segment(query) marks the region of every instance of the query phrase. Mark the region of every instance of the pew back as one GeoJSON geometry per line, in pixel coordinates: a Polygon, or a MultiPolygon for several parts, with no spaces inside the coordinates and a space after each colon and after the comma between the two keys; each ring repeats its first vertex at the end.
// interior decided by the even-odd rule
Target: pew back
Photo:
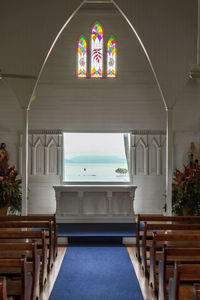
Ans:
{"type": "Polygon", "coordinates": [[[15,273],[13,278],[7,278],[7,292],[9,296],[18,296],[22,297],[19,299],[24,300],[30,300],[31,298],[31,293],[32,281],[31,274],[27,272],[26,257],[23,256],[22,258],[0,258],[0,276],[4,275],[5,268],[7,270],[6,273],[7,274],[11,275],[10,274],[9,270],[11,270],[15,269],[15,273]]]}
{"type": "Polygon", "coordinates": [[[3,230],[7,229],[11,230],[16,229],[22,229],[20,228],[27,229],[33,229],[31,230],[39,229],[39,230],[43,229],[48,230],[49,238],[49,253],[48,264],[47,267],[49,272],[53,264],[54,258],[54,244],[53,239],[54,241],[53,234],[53,222],[51,221],[30,221],[32,222],[26,221],[22,221],[24,222],[18,221],[9,221],[7,222],[0,222],[0,231],[3,230]]]}
{"type": "Polygon", "coordinates": [[[175,262],[174,273],[174,277],[170,278],[169,285],[169,299],[172,300],[180,300],[178,299],[185,300],[192,299],[193,295],[193,283],[198,282],[200,281],[200,263],[199,265],[193,264],[180,264],[177,262],[175,262]],[[186,284],[183,283],[185,280],[186,284]]]}
{"type": "Polygon", "coordinates": [[[41,261],[41,274],[40,278],[41,286],[42,288],[45,284],[47,279],[47,261],[48,263],[47,256],[47,252],[46,235],[45,230],[37,231],[19,231],[11,230],[9,231],[0,231],[0,241],[2,245],[5,242],[16,242],[16,240],[22,242],[35,240],[37,243],[37,247],[41,246],[41,250],[39,247],[39,249],[37,248],[37,253],[40,257],[41,261]]]}
{"type": "MultiPolygon", "coordinates": [[[[37,243],[33,241],[34,242],[21,242],[15,243],[17,242],[10,243],[12,242],[6,243],[0,243],[0,258],[19,258],[23,255],[27,257],[27,269],[32,275],[32,287],[31,298],[34,300],[39,299],[39,285],[40,265],[40,258],[37,254],[37,243]]],[[[8,272],[12,273],[12,269],[8,272]]],[[[5,272],[6,274],[6,269],[5,272]]]]}
{"type": "Polygon", "coordinates": [[[169,222],[189,223],[200,223],[200,216],[173,216],[153,215],[144,215],[138,214],[136,217],[136,255],[139,261],[141,261],[140,246],[140,241],[142,237],[142,233],[143,231],[141,227],[142,223],[146,221],[148,223],[153,223],[160,222],[158,223],[164,222],[162,223],[169,222]]]}

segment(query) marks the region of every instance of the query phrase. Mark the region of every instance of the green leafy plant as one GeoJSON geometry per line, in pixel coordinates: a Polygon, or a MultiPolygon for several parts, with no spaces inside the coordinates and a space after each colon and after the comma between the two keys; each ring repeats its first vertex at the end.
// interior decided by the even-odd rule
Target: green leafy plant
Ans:
{"type": "Polygon", "coordinates": [[[17,179],[17,171],[16,171],[14,166],[10,167],[9,166],[7,161],[4,161],[0,163],[0,208],[7,207],[9,208],[9,212],[12,213],[20,213],[21,211],[22,194],[21,193],[21,179],[17,179]]]}
{"type": "Polygon", "coordinates": [[[184,168],[183,172],[182,172],[177,169],[175,171],[174,176],[174,180],[172,188],[172,209],[175,214],[179,215],[183,215],[183,209],[187,207],[189,215],[200,215],[200,165],[195,165],[191,167],[188,165],[189,166],[184,166],[184,168]]]}
{"type": "Polygon", "coordinates": [[[127,174],[128,172],[128,170],[124,168],[117,168],[115,171],[116,173],[121,174],[127,174]]]}

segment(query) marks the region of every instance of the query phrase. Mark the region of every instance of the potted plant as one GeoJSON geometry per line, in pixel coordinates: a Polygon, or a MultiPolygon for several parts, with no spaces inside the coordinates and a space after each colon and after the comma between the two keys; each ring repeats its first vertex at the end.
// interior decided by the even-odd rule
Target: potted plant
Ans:
{"type": "Polygon", "coordinates": [[[184,166],[184,169],[182,173],[180,170],[176,169],[174,175],[174,180],[172,188],[172,210],[175,214],[180,215],[188,214],[191,215],[200,215],[200,165],[198,165],[198,161],[197,160],[194,164],[190,164],[186,166],[184,166]]]}
{"type": "Polygon", "coordinates": [[[14,166],[10,167],[8,163],[8,156],[7,154],[5,155],[0,157],[0,208],[1,212],[5,212],[7,215],[7,211],[9,208],[9,213],[15,214],[19,214],[21,211],[21,203],[22,199],[21,188],[21,179],[17,179],[17,172],[14,166]]]}

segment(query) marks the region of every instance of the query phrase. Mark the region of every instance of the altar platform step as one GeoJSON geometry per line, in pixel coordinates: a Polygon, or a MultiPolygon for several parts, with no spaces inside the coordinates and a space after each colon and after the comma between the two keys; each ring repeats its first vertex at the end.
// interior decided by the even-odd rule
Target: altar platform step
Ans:
{"type": "Polygon", "coordinates": [[[135,244],[136,228],[136,223],[86,223],[82,224],[78,223],[58,223],[58,244],[62,245],[73,244],[135,244]]]}

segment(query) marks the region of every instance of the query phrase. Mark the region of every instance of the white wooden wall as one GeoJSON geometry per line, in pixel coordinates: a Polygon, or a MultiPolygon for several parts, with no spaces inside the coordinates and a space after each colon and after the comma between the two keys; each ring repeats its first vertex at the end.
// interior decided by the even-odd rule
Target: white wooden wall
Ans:
{"type": "MultiPolygon", "coordinates": [[[[131,158],[132,170],[131,177],[134,185],[138,186],[135,196],[135,212],[152,213],[161,213],[164,199],[163,195],[165,192],[165,131],[137,131],[139,130],[131,132],[131,158]]],[[[61,183],[62,167],[62,132],[53,130],[49,131],[40,130],[29,132],[29,188],[28,209],[29,213],[54,213],[56,208],[55,195],[52,186],[61,183]]],[[[21,173],[22,159],[22,137],[20,137],[19,158],[19,170],[21,173]]]]}

